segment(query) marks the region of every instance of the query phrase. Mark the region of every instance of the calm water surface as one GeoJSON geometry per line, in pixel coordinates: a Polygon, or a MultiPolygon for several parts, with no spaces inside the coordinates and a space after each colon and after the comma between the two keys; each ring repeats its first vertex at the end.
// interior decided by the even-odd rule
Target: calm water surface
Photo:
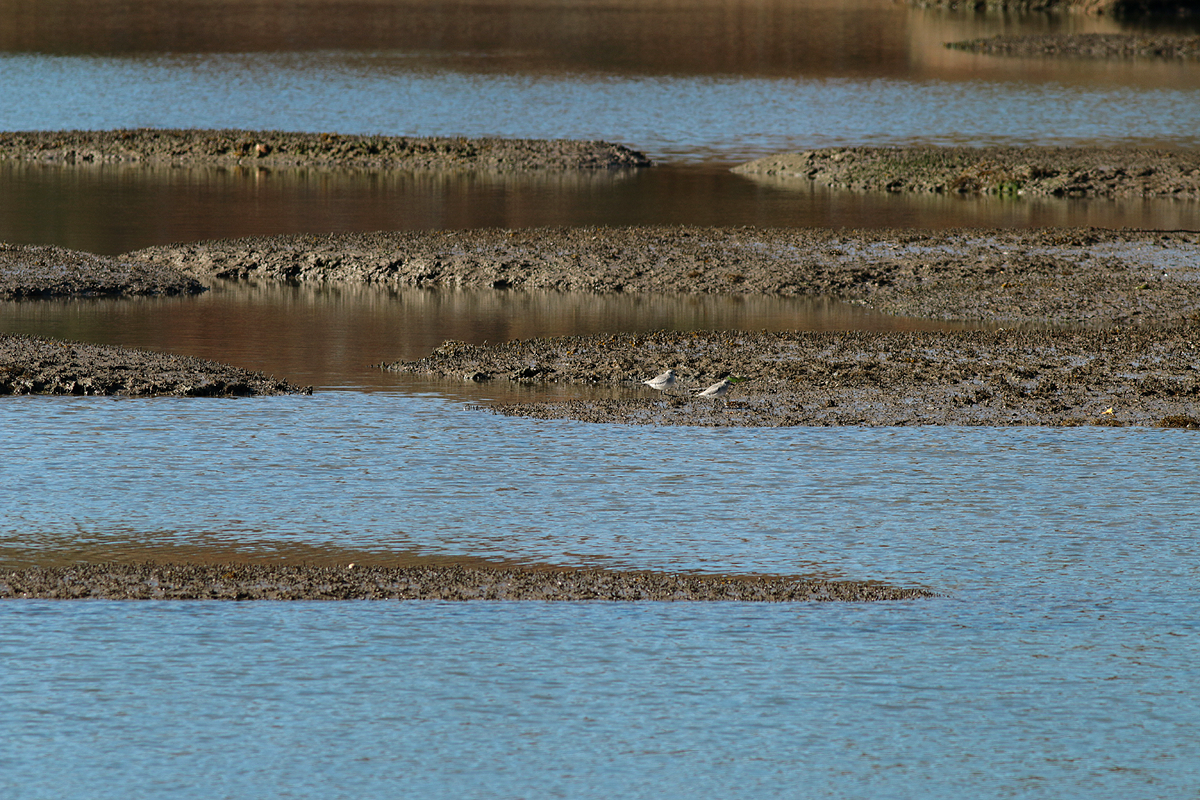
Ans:
{"type": "MultiPolygon", "coordinates": [[[[0,403],[0,564],[162,557],[392,561],[437,556],[680,570],[818,574],[928,585],[946,598],[873,606],[14,603],[0,605],[0,795],[7,797],[609,797],[1189,797],[1200,791],[1197,490],[1195,434],[1143,429],[872,429],[708,430],[629,428],[497,418],[465,407],[489,396],[473,385],[421,383],[373,371],[371,362],[422,355],[446,337],[476,341],[603,330],[736,327],[833,329],[914,326],[830,303],[387,291],[347,288],[221,287],[200,299],[0,304],[1,328],[210,356],[329,389],[311,397],[250,400],[11,398],[0,403]]],[[[1081,224],[1197,229],[1196,204],[879,198],[730,175],[727,166],[771,151],[834,144],[973,143],[1146,143],[1183,148],[1200,145],[1200,71],[1195,63],[1018,61],[947,51],[942,42],[1001,32],[1107,32],[1132,27],[1106,18],[937,14],[888,3],[708,2],[357,2],[0,0],[0,129],[139,126],[234,127],[410,134],[603,137],[646,150],[664,166],[636,175],[502,177],[0,165],[0,239],[118,253],[154,243],[280,232],[649,223],[935,227],[1081,224]]]]}
{"type": "Polygon", "coordinates": [[[942,429],[687,431],[500,419],[433,397],[334,392],[258,401],[16,398],[0,405],[0,475],[7,486],[0,549],[9,563],[70,551],[104,559],[191,546],[269,550],[294,544],[360,553],[462,554],[615,567],[826,574],[924,583],[950,594],[946,599],[868,607],[369,604],[8,604],[0,608],[1,700],[12,739],[0,767],[31,798],[62,791],[93,796],[242,796],[248,793],[384,797],[404,790],[483,796],[727,795],[853,797],[900,796],[1074,797],[1187,796],[1200,778],[1194,752],[1197,664],[1195,436],[1183,431],[942,429]],[[73,763],[65,778],[38,767],[49,758],[73,763]]]}

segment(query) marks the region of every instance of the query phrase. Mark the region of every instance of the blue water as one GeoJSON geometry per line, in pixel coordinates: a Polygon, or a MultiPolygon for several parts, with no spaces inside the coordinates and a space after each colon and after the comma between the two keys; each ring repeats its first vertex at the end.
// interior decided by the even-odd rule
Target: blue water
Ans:
{"type": "Polygon", "coordinates": [[[294,543],[640,568],[820,573],[927,585],[948,595],[935,600],[864,606],[355,603],[321,604],[8,603],[0,607],[0,706],[8,729],[0,766],[14,797],[290,796],[380,797],[419,792],[470,797],[628,796],[1033,797],[1183,796],[1200,785],[1193,730],[1200,721],[1196,531],[1200,494],[1193,480],[1198,440],[1191,432],[1135,429],[892,429],[672,430],[502,419],[424,395],[335,393],[254,401],[12,398],[0,406],[1,548],[92,546],[112,552],[179,543],[294,543]],[[45,770],[45,763],[71,763],[69,774],[45,770]]]}
{"type": "MultiPolygon", "coordinates": [[[[490,797],[1157,798],[1199,794],[1200,546],[1195,433],[1142,429],[650,429],[499,418],[464,407],[467,389],[368,380],[328,354],[343,346],[362,362],[415,355],[416,336],[383,319],[369,342],[332,323],[293,334],[281,377],[376,389],[257,400],[9,398],[0,403],[0,562],[287,550],[484,557],[618,568],[816,574],[929,586],[944,597],[874,605],[10,602],[0,604],[0,798],[490,797]]],[[[1039,20],[911,14],[886,38],[842,24],[864,16],[853,8],[795,46],[828,45],[789,75],[788,31],[770,38],[763,75],[624,65],[620,70],[505,70],[503,60],[389,50],[57,56],[14,50],[0,54],[0,128],[225,127],[428,135],[608,138],[673,162],[721,166],[771,152],[836,144],[1139,143],[1200,147],[1200,100],[1192,65],[1021,63],[946,53],[943,40],[1042,26],[1039,20]],[[837,61],[843,43],[888,64],[837,61]]],[[[130,241],[201,229],[208,236],[335,228],[350,211],[320,203],[303,212],[263,191],[238,204],[231,189],[207,202],[114,172],[107,192],[83,191],[97,178],[62,170],[29,207],[5,205],[4,236],[119,252],[130,241]],[[296,218],[292,227],[247,224],[259,205],[296,218]],[[190,228],[168,223],[172,214],[202,219],[190,228]],[[87,231],[134,228],[116,239],[87,231]]],[[[178,317],[149,334],[116,309],[107,327],[89,304],[65,323],[47,311],[42,333],[73,325],[68,335],[190,352],[254,367],[261,329],[305,316],[283,301],[241,319],[178,317]]],[[[461,225],[435,185],[416,184],[399,199],[354,186],[356,225],[461,225]]],[[[769,224],[914,224],[842,195],[813,194],[814,212],[769,224]]],[[[1194,211],[1184,204],[1093,218],[1079,205],[1042,213],[1044,219],[1185,228],[1194,211]]],[[[490,337],[528,327],[529,310],[516,303],[489,316],[490,337]]],[[[41,308],[8,312],[8,325],[38,330],[41,308]]],[[[450,206],[499,205],[496,193],[472,189],[450,206]]],[[[754,3],[728,17],[732,31],[756,28],[754,3]]],[[[748,205],[753,198],[727,180],[725,205],[748,205]]],[[[754,41],[742,53],[712,63],[755,64],[754,41]]],[[[520,208],[494,225],[545,219],[520,208]]],[[[694,210],[674,221],[714,223],[694,210]]]]}
{"type": "Polygon", "coordinates": [[[164,55],[138,58],[0,54],[0,130],[105,129],[127,127],[268,129],[383,134],[599,139],[616,141],[672,161],[746,160],[773,152],[833,145],[974,144],[1168,143],[1182,147],[1200,147],[1200,89],[1101,85],[1083,86],[1048,82],[874,78],[758,78],[735,76],[510,75],[455,71],[396,53],[324,53],[164,55]]]}

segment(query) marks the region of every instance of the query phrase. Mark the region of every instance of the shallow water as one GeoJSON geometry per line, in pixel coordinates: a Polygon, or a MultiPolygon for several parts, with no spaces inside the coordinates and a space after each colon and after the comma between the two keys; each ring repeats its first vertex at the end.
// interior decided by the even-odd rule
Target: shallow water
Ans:
{"type": "MultiPolygon", "coordinates": [[[[211,291],[192,297],[0,302],[0,331],[143,348],[206,358],[321,388],[405,390],[426,385],[379,369],[380,363],[423,358],[448,339],[477,344],[538,337],[669,330],[938,330],[989,327],[983,324],[951,323],[891,316],[836,300],[756,296],[640,295],[474,290],[396,289],[372,285],[340,284],[297,286],[265,284],[248,287],[218,280],[211,291]]],[[[445,392],[495,398],[512,392],[529,393],[504,380],[476,390],[440,384],[445,392]]],[[[551,389],[559,393],[577,391],[565,386],[551,389]]]]}
{"type": "Polygon", "coordinates": [[[54,790],[108,796],[283,794],[382,797],[406,790],[479,796],[772,795],[835,797],[928,795],[1107,797],[1184,794],[1198,784],[1191,732],[1200,717],[1193,690],[1197,680],[1196,437],[1191,432],[1108,429],[901,429],[681,431],[496,418],[432,397],[334,392],[308,398],[220,401],[23,398],[0,404],[0,477],[20,492],[4,494],[0,554],[9,564],[52,553],[123,559],[170,550],[256,551],[298,545],[360,553],[471,554],[518,560],[640,568],[805,573],[922,583],[950,597],[867,607],[700,605],[208,604],[13,603],[0,606],[3,704],[13,744],[2,757],[6,775],[35,797],[54,790]],[[37,765],[51,759],[72,762],[71,775],[49,777],[37,765]]]}
{"type": "MultiPolygon", "coordinates": [[[[658,327],[863,327],[911,324],[821,303],[260,287],[191,299],[0,304],[3,328],[215,357],[330,389],[312,396],[247,400],[9,398],[0,403],[0,565],[171,557],[344,561],[439,556],[678,570],[801,573],[925,584],[948,596],[928,601],[873,605],[3,603],[0,607],[0,785],[14,797],[395,797],[398,793],[472,797],[1179,797],[1197,792],[1197,699],[1197,441],[1193,432],[1138,429],[653,429],[500,418],[469,409],[497,387],[423,382],[374,372],[371,362],[418,356],[439,342],[658,327]]],[[[1197,64],[999,59],[945,50],[942,42],[1000,32],[1120,30],[1111,18],[936,14],[889,3],[669,2],[324,2],[99,0],[0,0],[0,129],[159,126],[610,138],[648,151],[666,166],[640,175],[450,179],[288,171],[0,166],[0,238],[115,253],[169,241],[302,231],[637,223],[889,226],[1086,224],[1197,229],[1196,205],[870,197],[730,175],[727,166],[779,148],[920,142],[1200,144],[1197,64]]]]}
{"type": "Polygon", "coordinates": [[[485,178],[246,170],[62,169],[0,165],[0,239],[54,243],[110,254],[152,244],[238,235],[355,230],[684,223],[713,225],[903,227],[1091,225],[1196,229],[1200,224],[1197,203],[1138,203],[864,196],[795,183],[727,175],[728,166],[774,152],[832,145],[966,144],[1138,144],[1190,148],[1200,147],[1200,62],[1014,59],[946,50],[945,42],[1003,32],[1109,32],[1133,27],[1104,18],[938,14],[887,2],[799,3],[722,0],[691,3],[354,3],[330,0],[295,5],[283,26],[275,3],[173,3],[170,15],[149,2],[90,4],[4,0],[0,25],[0,127],[7,130],[136,127],[220,127],[420,135],[603,138],[646,151],[662,165],[658,174],[638,176],[485,178]]]}

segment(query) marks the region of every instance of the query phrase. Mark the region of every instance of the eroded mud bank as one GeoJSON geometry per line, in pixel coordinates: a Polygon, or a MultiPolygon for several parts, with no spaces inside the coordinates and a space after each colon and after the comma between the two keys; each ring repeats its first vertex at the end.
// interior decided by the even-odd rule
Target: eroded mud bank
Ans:
{"type": "Polygon", "coordinates": [[[29,336],[0,334],[0,395],[116,395],[132,397],[163,396],[196,397],[231,397],[311,393],[311,388],[302,388],[272,377],[212,361],[122,347],[92,344],[29,336]]]}

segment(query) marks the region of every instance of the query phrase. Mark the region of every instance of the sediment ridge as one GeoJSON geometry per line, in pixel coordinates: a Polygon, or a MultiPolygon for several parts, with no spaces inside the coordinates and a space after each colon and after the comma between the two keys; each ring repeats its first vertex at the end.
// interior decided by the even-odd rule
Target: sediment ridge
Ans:
{"type": "Polygon", "coordinates": [[[510,403],[479,406],[483,409],[510,416],[604,423],[724,427],[970,425],[1117,426],[1200,427],[1200,325],[1167,328],[1133,328],[1086,331],[1013,330],[930,332],[667,332],[548,338],[481,346],[449,341],[425,359],[382,365],[387,369],[454,380],[582,383],[625,388],[629,396],[608,399],[510,403]],[[723,399],[700,398],[691,394],[728,376],[740,378],[723,399]],[[678,384],[661,394],[641,383],[667,369],[675,370],[678,384]]]}
{"type": "Polygon", "coordinates": [[[1170,322],[1186,318],[1200,309],[1200,234],[1187,232],[1119,231],[1096,229],[983,230],[938,231],[718,228],[661,226],[617,228],[559,228],[275,236],[151,247],[123,257],[169,268],[206,280],[214,278],[290,281],[342,281],[411,287],[565,291],[594,293],[743,294],[833,297],[895,315],[950,321],[977,320],[1006,324],[1097,326],[1170,322]]]}
{"type": "Polygon", "coordinates": [[[796,577],[716,575],[579,569],[462,567],[458,566],[387,567],[350,565],[343,567],[279,566],[255,564],[95,564],[60,567],[36,567],[0,571],[0,599],[215,600],[366,600],[663,602],[668,601],[782,602],[853,602],[907,600],[937,596],[933,591],[917,587],[901,587],[875,582],[796,577]]]}
{"type": "Polygon", "coordinates": [[[98,255],[49,245],[25,245],[0,242],[0,300],[73,297],[115,297],[195,294],[205,291],[205,286],[195,277],[169,265],[98,255]]]}
{"type": "Polygon", "coordinates": [[[164,396],[187,397],[238,397],[311,393],[311,388],[300,387],[266,375],[207,360],[124,347],[74,342],[42,337],[0,334],[0,395],[90,395],[138,397],[164,396]]]}
{"type": "Polygon", "coordinates": [[[1124,199],[1145,198],[1200,199],[1200,153],[1127,147],[1017,147],[1013,146],[959,147],[914,146],[910,147],[833,147],[768,156],[735,167],[733,172],[757,176],[811,180],[819,184],[858,191],[978,194],[1074,198],[1093,197],[1124,199]]]}
{"type": "Polygon", "coordinates": [[[130,163],[190,165],[257,165],[265,167],[295,167],[299,166],[411,170],[471,170],[495,172],[534,170],[571,170],[641,168],[651,166],[650,158],[621,145],[598,141],[382,136],[272,131],[177,129],[127,129],[102,131],[33,131],[0,133],[0,158],[71,164],[130,163]]]}
{"type": "Polygon", "coordinates": [[[1001,34],[990,37],[946,43],[947,48],[990,55],[1025,57],[1057,57],[1114,60],[1127,59],[1200,60],[1200,36],[1182,36],[1166,34],[1134,33],[1054,33],[1050,34],[1001,34]]]}

